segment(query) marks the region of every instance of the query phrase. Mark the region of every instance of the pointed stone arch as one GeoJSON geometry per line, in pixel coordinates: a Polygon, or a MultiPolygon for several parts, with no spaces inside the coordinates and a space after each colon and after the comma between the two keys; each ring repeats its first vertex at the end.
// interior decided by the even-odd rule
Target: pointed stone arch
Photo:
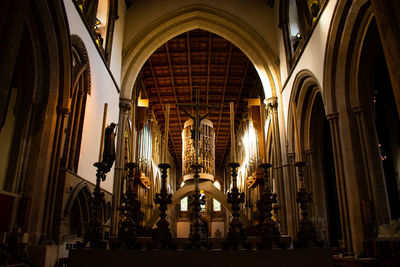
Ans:
{"type": "MultiPolygon", "coordinates": [[[[199,183],[200,190],[204,190],[204,192],[221,203],[228,211],[232,213],[232,210],[230,206],[227,201],[227,196],[221,191],[215,187],[211,181],[204,181],[199,183]]],[[[195,191],[195,183],[188,183],[179,189],[174,193],[172,199],[172,203],[168,207],[168,211],[173,208],[174,208],[177,203],[183,198],[187,196],[195,191]]],[[[153,227],[156,222],[158,221],[159,217],[159,209],[155,210],[146,224],[147,227],[153,227]]],[[[240,217],[239,217],[241,221],[245,227],[251,225],[249,220],[244,213],[240,211],[240,217]]]]}
{"type": "Polygon", "coordinates": [[[66,217],[70,214],[75,201],[79,201],[82,208],[82,212],[84,210],[86,211],[81,213],[84,217],[88,219],[90,215],[89,212],[89,206],[88,199],[89,199],[91,195],[89,187],[87,183],[88,182],[83,182],[83,181],[76,185],[68,199],[66,206],[63,213],[63,216],[66,217]]]}
{"type": "Polygon", "coordinates": [[[346,0],[338,3],[334,13],[327,40],[324,69],[323,94],[328,119],[331,125],[337,175],[340,175],[344,193],[347,198],[346,206],[348,214],[345,227],[348,228],[346,247],[349,251],[356,253],[363,251],[363,242],[375,238],[375,230],[378,225],[386,223],[390,218],[382,169],[379,160],[379,152],[376,144],[376,138],[371,130],[374,123],[371,119],[370,110],[364,99],[368,87],[359,84],[372,77],[365,75],[365,79],[359,79],[360,69],[373,64],[373,62],[361,63],[362,53],[368,30],[374,18],[374,11],[369,0],[346,0]],[[366,214],[374,214],[376,220],[366,224],[366,214]]]}
{"type": "MultiPolygon", "coordinates": [[[[295,101],[297,109],[296,113],[298,119],[297,124],[299,128],[299,132],[305,131],[304,136],[308,136],[307,134],[309,130],[305,127],[309,121],[310,112],[307,108],[308,104],[305,102],[310,102],[311,105],[316,94],[321,92],[321,87],[316,77],[310,70],[304,69],[299,72],[296,76],[294,81],[289,103],[288,114],[287,127],[288,131],[288,145],[289,153],[295,153],[295,141],[293,121],[293,108],[291,103],[295,101]]],[[[303,151],[309,147],[309,139],[305,138],[304,139],[300,138],[300,146],[303,151]]]]}
{"type": "Polygon", "coordinates": [[[125,98],[130,99],[134,83],[141,68],[154,51],[167,41],[180,34],[197,28],[209,31],[226,39],[242,50],[254,65],[259,75],[263,85],[266,98],[277,95],[281,86],[281,82],[278,59],[269,45],[256,31],[247,24],[236,17],[221,10],[205,5],[192,5],[177,10],[166,15],[158,19],[151,24],[129,42],[123,53],[123,57],[121,98],[125,98]]]}

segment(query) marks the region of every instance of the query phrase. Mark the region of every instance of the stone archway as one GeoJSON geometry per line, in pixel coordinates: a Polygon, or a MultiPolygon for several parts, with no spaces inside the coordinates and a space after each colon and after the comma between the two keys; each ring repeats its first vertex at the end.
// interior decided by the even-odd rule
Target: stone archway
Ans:
{"type": "MultiPolygon", "coordinates": [[[[324,98],[322,98],[321,87],[315,75],[309,70],[302,70],[297,75],[294,82],[290,99],[290,103],[296,103],[296,110],[293,111],[294,106],[289,105],[288,120],[288,129],[289,151],[291,155],[297,154],[296,159],[307,162],[308,166],[306,169],[306,186],[310,189],[314,196],[314,200],[311,208],[311,212],[315,219],[316,226],[319,236],[324,240],[329,242],[331,246],[338,246],[338,241],[342,239],[347,240],[347,236],[342,234],[342,228],[344,232],[348,229],[343,229],[346,198],[343,188],[339,186],[340,182],[335,170],[335,166],[336,160],[333,155],[333,149],[331,139],[331,130],[328,122],[326,118],[324,98]],[[294,123],[294,119],[293,112],[296,116],[298,129],[300,133],[299,143],[295,150],[294,123]]],[[[294,212],[297,212],[297,206],[291,198],[291,206],[294,212]]],[[[295,189],[294,185],[288,184],[287,187],[291,190],[295,189]]],[[[292,155],[289,159],[293,162],[296,160],[292,155]]],[[[298,217],[292,221],[295,226],[298,217]]]]}
{"type": "MultiPolygon", "coordinates": [[[[215,187],[211,181],[201,181],[199,184],[200,190],[204,190],[204,192],[220,202],[228,211],[232,213],[232,210],[230,206],[227,201],[227,196],[221,191],[215,187]]],[[[193,193],[195,189],[194,183],[186,184],[174,193],[172,199],[172,203],[168,207],[168,211],[172,208],[183,198],[191,193],[193,193]]],[[[159,217],[159,212],[157,208],[153,213],[150,218],[146,224],[147,227],[153,227],[156,222],[158,221],[159,217]]],[[[245,227],[250,225],[250,222],[244,213],[240,210],[240,219],[244,226],[245,227]]]]}
{"type": "Polygon", "coordinates": [[[198,28],[206,30],[216,34],[226,39],[231,42],[244,52],[254,65],[259,75],[263,85],[266,98],[276,95],[280,87],[280,76],[279,63],[276,56],[268,44],[257,32],[244,22],[236,17],[221,10],[203,5],[193,5],[175,11],[160,18],[152,23],[129,43],[125,49],[122,71],[122,75],[121,98],[130,99],[134,83],[139,72],[145,62],[155,50],[170,39],[182,33],[198,28]]]}
{"type": "Polygon", "coordinates": [[[9,159],[1,170],[5,175],[5,190],[18,197],[20,203],[30,203],[25,207],[15,204],[9,218],[4,218],[11,229],[18,225],[14,218],[23,215],[24,219],[18,226],[23,228],[25,232],[29,234],[28,246],[37,244],[42,239],[58,242],[57,238],[58,210],[56,204],[63,196],[56,193],[59,186],[57,167],[60,163],[60,145],[63,139],[63,125],[68,109],[69,94],[71,86],[71,66],[70,41],[65,11],[62,2],[34,1],[22,3],[18,5],[7,5],[0,12],[7,22],[5,28],[9,22],[13,29],[2,36],[6,49],[2,50],[1,84],[3,85],[1,107],[2,117],[11,119],[11,123],[4,132],[8,132],[12,140],[5,140],[2,136],[2,143],[10,145],[6,148],[9,159]],[[8,104],[8,97],[13,97],[12,105],[8,104]],[[3,75],[6,70],[8,75],[3,75]]]}
{"type": "MultiPolygon", "coordinates": [[[[364,249],[363,242],[375,238],[375,230],[377,226],[388,221],[389,217],[389,212],[383,175],[379,160],[379,153],[376,142],[376,137],[371,129],[374,123],[371,118],[370,103],[366,105],[365,98],[372,85],[367,82],[374,76],[372,72],[365,72],[360,76],[361,71],[374,66],[373,57],[363,57],[365,45],[368,40],[367,34],[374,19],[373,9],[369,0],[361,0],[356,1],[348,0],[338,3],[336,8],[328,35],[325,59],[323,99],[325,103],[327,116],[331,127],[335,161],[335,169],[342,188],[346,207],[345,227],[347,230],[345,247],[350,251],[358,253],[364,249]],[[369,218],[368,214],[374,214],[374,219],[369,218]]],[[[375,37],[373,41],[379,41],[379,37],[375,37]]]]}

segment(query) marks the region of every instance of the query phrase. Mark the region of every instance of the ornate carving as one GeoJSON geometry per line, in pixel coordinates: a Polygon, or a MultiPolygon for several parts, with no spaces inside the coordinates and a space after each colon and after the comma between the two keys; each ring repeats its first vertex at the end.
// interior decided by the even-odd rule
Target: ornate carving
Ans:
{"type": "Polygon", "coordinates": [[[119,106],[122,112],[124,113],[130,110],[131,110],[132,102],[132,100],[131,99],[121,98],[120,97],[120,101],[119,106]]]}
{"type": "MultiPolygon", "coordinates": [[[[86,47],[84,43],[78,35],[71,35],[71,45],[73,48],[77,53],[79,57],[79,63],[84,64],[88,65],[87,66],[83,72],[84,78],[84,87],[83,89],[86,94],[91,95],[91,81],[90,64],[88,55],[86,47]]],[[[72,77],[74,78],[73,84],[75,84],[80,77],[80,75],[76,77],[72,77]]]]}
{"type": "Polygon", "coordinates": [[[104,230],[102,224],[102,206],[104,202],[105,204],[104,192],[101,191],[100,185],[100,181],[104,181],[106,176],[106,168],[105,163],[101,162],[96,162],[93,166],[97,167],[96,180],[96,185],[93,193],[93,197],[89,199],[90,211],[90,218],[88,227],[86,230],[84,239],[83,244],[78,246],[86,247],[90,241],[90,248],[106,248],[107,243],[104,239],[104,230]]]}
{"type": "Polygon", "coordinates": [[[175,248],[174,244],[172,244],[172,236],[169,228],[169,224],[166,219],[167,215],[166,212],[168,204],[172,204],[172,194],[168,194],[167,188],[166,183],[167,185],[167,171],[171,166],[171,165],[164,163],[158,165],[162,172],[161,179],[161,188],[160,193],[155,194],[155,203],[161,205],[159,206],[160,214],[159,213],[160,219],[157,223],[157,227],[153,234],[153,247],[159,246],[163,249],[167,248],[167,247],[171,248],[175,248]]]}
{"type": "Polygon", "coordinates": [[[231,249],[238,249],[239,245],[242,245],[243,248],[247,248],[248,246],[246,243],[246,234],[244,228],[243,230],[243,225],[239,218],[240,204],[244,203],[244,193],[239,193],[237,185],[237,170],[240,165],[239,163],[230,163],[229,165],[231,169],[232,180],[233,184],[232,187],[231,192],[228,193],[228,203],[230,203],[233,211],[232,215],[233,217],[230,223],[230,227],[227,236],[227,242],[224,246],[224,248],[231,249]]]}
{"type": "Polygon", "coordinates": [[[194,170],[194,177],[196,182],[196,186],[194,194],[193,194],[189,204],[191,213],[190,216],[191,220],[190,229],[189,242],[188,247],[197,249],[206,248],[208,247],[208,235],[204,233],[203,229],[204,225],[200,218],[201,218],[201,205],[205,205],[205,200],[204,195],[201,199],[200,191],[198,185],[199,176],[199,172],[202,166],[201,164],[194,164],[190,167],[194,170]]]}
{"type": "Polygon", "coordinates": [[[299,190],[296,195],[296,200],[300,205],[301,215],[301,219],[299,225],[299,230],[297,234],[297,239],[294,243],[295,248],[304,248],[312,246],[322,247],[323,243],[322,241],[318,240],[314,224],[308,217],[308,209],[309,203],[313,201],[312,193],[305,188],[304,183],[304,167],[308,164],[305,162],[295,162],[294,164],[298,170],[299,186],[299,190]]]}
{"type": "Polygon", "coordinates": [[[378,238],[399,238],[400,236],[400,219],[396,220],[390,220],[389,224],[383,224],[378,227],[378,238]]]}
{"type": "MultiPolygon", "coordinates": [[[[213,181],[215,174],[215,132],[213,128],[212,122],[207,119],[203,119],[199,126],[199,157],[202,163],[202,167],[199,174],[201,179],[207,179],[213,181]]],[[[193,170],[191,169],[191,165],[196,163],[196,158],[193,156],[195,152],[195,146],[193,146],[194,140],[193,141],[194,125],[193,121],[191,119],[185,122],[182,137],[183,146],[182,155],[182,173],[184,181],[193,179],[193,170]]]]}
{"type": "Polygon", "coordinates": [[[267,109],[271,112],[273,112],[277,110],[278,104],[277,97],[271,97],[267,99],[266,100],[267,104],[266,102],[267,109]]]}
{"type": "Polygon", "coordinates": [[[122,222],[119,227],[118,236],[118,246],[122,246],[126,248],[138,248],[136,243],[136,239],[138,234],[138,226],[143,214],[140,210],[141,204],[137,196],[136,192],[134,192],[132,187],[134,182],[134,170],[138,168],[137,164],[132,162],[128,162],[125,166],[128,171],[126,178],[127,182],[126,181],[127,188],[126,193],[121,195],[121,200],[124,204],[120,209],[120,213],[122,217],[122,222]]]}
{"type": "Polygon", "coordinates": [[[277,203],[277,195],[272,192],[270,184],[270,169],[272,165],[268,163],[265,163],[260,166],[264,171],[264,189],[261,195],[260,199],[256,204],[258,211],[257,220],[262,223],[258,225],[257,230],[259,231],[261,239],[261,243],[259,244],[259,248],[265,248],[269,249],[276,245],[282,247],[285,245],[280,242],[281,237],[277,223],[272,219],[272,215],[273,205],[277,203]]]}

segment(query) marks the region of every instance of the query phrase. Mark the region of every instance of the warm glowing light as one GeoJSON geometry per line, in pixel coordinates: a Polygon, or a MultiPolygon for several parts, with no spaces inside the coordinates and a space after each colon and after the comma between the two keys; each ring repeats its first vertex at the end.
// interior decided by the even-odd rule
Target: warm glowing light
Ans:
{"type": "MultiPolygon", "coordinates": [[[[221,211],[221,206],[220,202],[215,199],[213,199],[213,210],[216,211],[221,211]]],[[[214,185],[219,191],[221,188],[220,183],[217,181],[216,182],[215,180],[214,185]]]]}
{"type": "Polygon", "coordinates": [[[247,171],[249,168],[252,162],[256,159],[257,155],[257,138],[256,131],[251,120],[248,124],[248,128],[245,132],[242,138],[242,142],[244,149],[244,159],[238,172],[238,186],[239,190],[240,190],[244,189],[245,183],[245,179],[247,176],[247,171]]]}
{"type": "Polygon", "coordinates": [[[140,99],[139,97],[138,102],[138,106],[141,107],[148,107],[149,105],[149,99],[140,99]]]}
{"type": "Polygon", "coordinates": [[[221,190],[221,187],[219,182],[217,180],[216,182],[215,180],[214,185],[218,190],[221,190]]]}
{"type": "Polygon", "coordinates": [[[181,202],[181,205],[180,210],[183,211],[188,211],[188,197],[184,197],[183,199],[182,197],[180,204],[181,202]]]}
{"type": "MultiPolygon", "coordinates": [[[[201,204],[201,211],[205,211],[206,209],[206,208],[205,204],[201,204]]],[[[204,191],[205,190],[200,190],[201,194],[199,195],[201,195],[200,197],[202,200],[203,196],[205,196],[204,191]]]]}

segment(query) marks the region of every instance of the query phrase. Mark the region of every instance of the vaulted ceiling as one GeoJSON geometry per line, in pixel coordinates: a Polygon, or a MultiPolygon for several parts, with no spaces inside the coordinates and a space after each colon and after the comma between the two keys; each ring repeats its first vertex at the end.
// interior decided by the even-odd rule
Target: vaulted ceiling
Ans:
{"type": "MultiPolygon", "coordinates": [[[[252,63],[236,46],[219,36],[203,30],[193,30],[175,37],[156,50],[144,65],[139,76],[139,82],[146,91],[150,107],[153,111],[159,124],[161,131],[164,131],[166,105],[170,103],[169,136],[169,150],[176,164],[181,167],[182,149],[182,131],[184,122],[189,118],[177,104],[196,104],[196,90],[199,90],[201,110],[201,114],[206,114],[209,110],[206,105],[216,105],[208,118],[213,122],[216,136],[216,148],[215,155],[217,167],[221,165],[229,154],[230,148],[230,101],[235,103],[235,130],[237,130],[241,119],[247,110],[247,99],[262,96],[261,83],[252,63]]],[[[188,112],[193,114],[193,109],[185,108],[188,112]]]]}

